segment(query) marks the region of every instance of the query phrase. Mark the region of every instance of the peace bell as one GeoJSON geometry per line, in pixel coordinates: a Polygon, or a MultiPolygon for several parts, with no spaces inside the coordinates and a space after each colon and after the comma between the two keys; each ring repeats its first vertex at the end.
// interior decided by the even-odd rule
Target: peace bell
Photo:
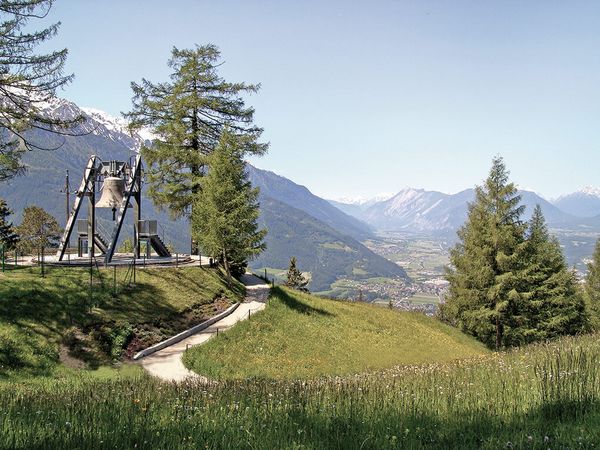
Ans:
{"type": "Polygon", "coordinates": [[[125,190],[125,180],[119,177],[110,176],[105,178],[103,184],[101,198],[96,204],[96,208],[110,208],[115,210],[121,206],[125,190]]]}

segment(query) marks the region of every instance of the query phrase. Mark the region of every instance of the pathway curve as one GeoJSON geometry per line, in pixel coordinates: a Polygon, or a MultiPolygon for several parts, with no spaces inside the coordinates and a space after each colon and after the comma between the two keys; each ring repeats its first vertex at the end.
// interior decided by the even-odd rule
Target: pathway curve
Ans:
{"type": "Polygon", "coordinates": [[[206,382],[206,378],[191,371],[184,366],[182,358],[186,348],[204,343],[220,331],[230,328],[239,321],[246,319],[255,312],[264,309],[269,293],[270,286],[261,279],[253,275],[245,274],[241,279],[247,290],[245,299],[233,313],[201,331],[171,346],[145,357],[140,360],[141,365],[152,375],[167,381],[179,382],[189,378],[194,378],[206,382]]]}

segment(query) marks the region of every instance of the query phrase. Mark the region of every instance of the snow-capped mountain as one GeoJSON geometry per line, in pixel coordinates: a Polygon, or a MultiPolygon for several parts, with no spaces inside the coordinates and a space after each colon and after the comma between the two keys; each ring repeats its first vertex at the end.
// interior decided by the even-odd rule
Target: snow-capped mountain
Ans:
{"type": "Polygon", "coordinates": [[[342,197],[331,200],[331,201],[344,204],[351,205],[355,205],[363,207],[367,207],[379,202],[387,200],[395,195],[394,193],[390,192],[382,193],[369,197],[362,196],[352,197],[342,197]]]}
{"type": "Polygon", "coordinates": [[[581,190],[559,197],[554,203],[557,207],[570,214],[581,217],[594,217],[600,215],[600,188],[596,187],[588,186],[581,190]]]}
{"type": "MultiPolygon", "coordinates": [[[[366,222],[376,229],[390,231],[431,232],[453,232],[463,224],[467,217],[468,205],[474,198],[474,189],[468,189],[455,194],[447,194],[435,191],[427,191],[423,189],[405,188],[390,199],[376,203],[365,209],[360,209],[352,205],[334,204],[346,212],[366,222]]],[[[522,198],[522,203],[526,206],[525,219],[528,219],[536,204],[540,204],[549,223],[559,225],[571,223],[574,218],[531,191],[519,191],[522,198]]]]}
{"type": "Polygon", "coordinates": [[[116,143],[121,144],[128,148],[129,150],[137,152],[145,141],[153,139],[153,136],[150,130],[142,130],[137,133],[130,132],[127,121],[122,118],[112,116],[105,112],[95,108],[85,107],[80,107],[68,100],[60,98],[53,98],[36,106],[50,115],[67,119],[83,115],[88,119],[74,130],[76,134],[83,134],[88,133],[106,138],[116,143]]]}

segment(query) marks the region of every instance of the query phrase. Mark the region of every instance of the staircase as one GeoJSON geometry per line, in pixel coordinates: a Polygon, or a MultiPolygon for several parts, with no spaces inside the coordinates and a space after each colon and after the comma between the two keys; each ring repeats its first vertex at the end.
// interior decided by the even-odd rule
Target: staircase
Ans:
{"type": "Polygon", "coordinates": [[[150,238],[150,242],[152,247],[157,254],[161,257],[170,257],[171,255],[170,251],[168,249],[161,238],[157,235],[152,235],[150,238]]]}
{"type": "Polygon", "coordinates": [[[94,244],[99,248],[103,255],[107,252],[108,246],[109,245],[107,240],[101,234],[97,233],[94,236],[94,244]]]}

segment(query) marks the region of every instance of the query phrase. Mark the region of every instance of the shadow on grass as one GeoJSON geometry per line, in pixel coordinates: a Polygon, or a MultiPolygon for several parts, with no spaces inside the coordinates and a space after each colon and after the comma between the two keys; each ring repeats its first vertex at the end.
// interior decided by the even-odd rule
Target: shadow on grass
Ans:
{"type": "MultiPolygon", "coordinates": [[[[55,349],[67,330],[73,327],[83,329],[99,323],[109,323],[119,321],[127,321],[131,323],[143,322],[147,320],[168,320],[180,313],[162,297],[162,293],[151,284],[141,283],[124,290],[114,298],[112,284],[105,277],[104,284],[95,283],[90,291],[88,272],[84,270],[71,268],[49,270],[45,278],[38,277],[37,269],[15,271],[0,279],[0,331],[5,331],[7,338],[0,340],[0,362],[4,362],[2,370],[27,368],[31,373],[36,371],[36,363],[44,374],[48,367],[48,357],[38,347],[41,342],[50,349],[55,349]],[[20,351],[15,351],[14,345],[19,345],[20,351]]],[[[85,355],[88,363],[93,366],[98,364],[91,355],[85,355]]],[[[55,351],[52,359],[57,360],[59,353],[55,351]]]]}
{"type": "Polygon", "coordinates": [[[275,287],[272,294],[281,300],[284,305],[293,310],[299,313],[309,315],[318,315],[330,317],[334,317],[335,315],[323,309],[313,307],[303,302],[297,298],[288,294],[288,293],[279,287],[275,287]]]}

